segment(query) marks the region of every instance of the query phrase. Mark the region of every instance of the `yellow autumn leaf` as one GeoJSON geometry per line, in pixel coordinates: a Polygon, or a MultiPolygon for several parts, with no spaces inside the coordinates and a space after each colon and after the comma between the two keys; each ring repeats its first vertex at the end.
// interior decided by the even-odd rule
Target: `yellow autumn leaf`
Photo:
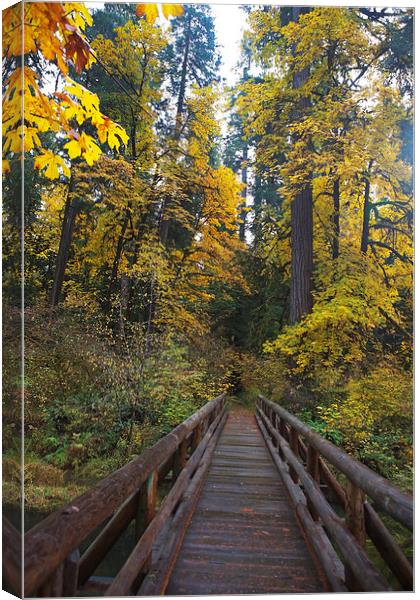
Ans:
{"type": "Polygon", "coordinates": [[[67,151],[69,156],[72,160],[77,157],[81,155],[82,150],[80,145],[76,139],[72,139],[72,140],[64,145],[64,147],[67,151]]]}
{"type": "Polygon", "coordinates": [[[161,5],[164,16],[168,19],[172,16],[174,17],[183,15],[184,10],[183,6],[180,4],[168,4],[166,3],[161,5]]]}
{"type": "Polygon", "coordinates": [[[82,30],[84,30],[86,25],[91,26],[93,22],[92,16],[85,5],[81,3],[65,3],[64,7],[67,13],[71,13],[68,16],[70,22],[82,30]]]}
{"type": "Polygon", "coordinates": [[[65,88],[69,93],[76,97],[80,100],[82,105],[88,113],[92,114],[99,111],[99,99],[97,95],[91,92],[79,84],[78,84],[74,82],[70,85],[66,85],[65,88]]]}
{"type": "Polygon", "coordinates": [[[70,170],[65,163],[63,158],[55,154],[49,150],[43,150],[42,154],[36,157],[34,163],[35,168],[39,170],[45,169],[44,173],[47,178],[53,180],[58,178],[60,173],[60,169],[66,177],[70,177],[70,170]]]}
{"type": "Polygon", "coordinates": [[[138,4],[136,8],[136,15],[139,17],[144,16],[148,22],[153,23],[157,19],[159,15],[158,6],[157,4],[152,3],[150,4],[138,4]]]}
{"type": "Polygon", "coordinates": [[[116,124],[111,122],[112,124],[108,131],[108,144],[111,149],[118,149],[120,145],[120,139],[126,146],[128,141],[128,136],[124,129],[120,126],[116,124]]]}
{"type": "Polygon", "coordinates": [[[22,145],[21,138],[19,134],[20,130],[19,129],[14,129],[9,131],[4,134],[3,149],[4,153],[10,152],[17,153],[21,151],[22,145]]]}
{"type": "Polygon", "coordinates": [[[93,123],[96,127],[99,140],[101,143],[105,143],[108,139],[108,144],[111,149],[118,148],[120,144],[120,140],[116,136],[116,134],[120,135],[125,144],[128,140],[128,136],[124,130],[119,126],[111,121],[107,116],[100,115],[100,119],[93,123]]]}
{"type": "Polygon", "coordinates": [[[4,174],[10,172],[10,162],[7,160],[2,160],[2,173],[4,174]]]}
{"type": "MultiPolygon", "coordinates": [[[[154,23],[159,15],[159,5],[154,3],[148,4],[138,4],[136,10],[136,15],[140,17],[141,16],[145,16],[146,20],[150,23],[154,23]]],[[[174,17],[182,15],[184,11],[183,6],[177,3],[171,4],[165,3],[160,5],[162,10],[163,15],[166,19],[170,19],[170,17],[174,17]]]]}
{"type": "Polygon", "coordinates": [[[24,151],[26,152],[31,150],[37,146],[41,146],[41,141],[38,135],[38,129],[36,128],[23,126],[24,146],[24,151]]]}
{"type": "Polygon", "coordinates": [[[92,166],[94,162],[98,159],[101,154],[101,150],[92,137],[84,133],[82,133],[77,139],[75,138],[66,143],[64,147],[68,152],[70,159],[76,158],[80,156],[85,160],[88,165],[92,166]]]}

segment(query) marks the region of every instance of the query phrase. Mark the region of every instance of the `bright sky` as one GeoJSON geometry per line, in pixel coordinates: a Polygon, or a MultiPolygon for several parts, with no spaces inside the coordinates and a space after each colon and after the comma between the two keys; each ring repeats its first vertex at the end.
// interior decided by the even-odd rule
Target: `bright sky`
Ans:
{"type": "Polygon", "coordinates": [[[246,15],[239,5],[219,4],[213,4],[212,9],[215,16],[215,25],[217,38],[221,51],[222,58],[221,75],[228,85],[232,85],[236,80],[236,76],[234,70],[240,56],[240,44],[243,32],[246,22],[246,15]]]}

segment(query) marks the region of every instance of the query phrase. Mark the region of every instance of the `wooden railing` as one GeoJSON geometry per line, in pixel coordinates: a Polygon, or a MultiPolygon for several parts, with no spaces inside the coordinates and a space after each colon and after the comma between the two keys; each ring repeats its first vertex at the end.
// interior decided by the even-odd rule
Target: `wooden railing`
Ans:
{"type": "MultiPolygon", "coordinates": [[[[119,596],[137,594],[140,587],[153,594],[163,593],[167,582],[168,574],[192,514],[219,435],[225,422],[225,393],[207,404],[149,449],[62,509],[55,512],[26,533],[24,541],[24,580],[25,596],[51,597],[74,596],[81,593],[119,596]],[[134,519],[137,542],[129,557],[114,578],[95,577],[94,573],[104,558],[134,519]],[[94,534],[94,539],[81,555],[79,549],[84,541],[94,534]],[[159,555],[152,558],[153,546],[159,534],[159,555]],[[170,488],[163,497],[162,487],[170,488]]],[[[12,578],[6,583],[17,594],[16,564],[5,564],[4,574],[12,573],[12,578]]],[[[4,540],[6,544],[16,546],[16,536],[10,528],[9,539],[4,540]]],[[[12,559],[16,562],[14,553],[12,559]]]]}
{"type": "Polygon", "coordinates": [[[413,498],[319,435],[279,405],[259,396],[256,408],[256,418],[271,454],[292,501],[298,518],[329,582],[332,591],[379,591],[393,588],[382,573],[373,563],[366,549],[366,542],[369,538],[386,565],[395,577],[401,590],[413,590],[413,570],[411,564],[377,512],[386,513],[409,530],[413,529],[413,498]]]}

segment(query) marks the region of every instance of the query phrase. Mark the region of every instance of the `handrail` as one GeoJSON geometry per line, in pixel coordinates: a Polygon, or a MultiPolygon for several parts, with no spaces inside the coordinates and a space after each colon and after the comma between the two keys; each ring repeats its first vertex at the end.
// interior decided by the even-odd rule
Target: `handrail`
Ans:
{"type": "MultiPolygon", "coordinates": [[[[88,536],[93,531],[109,517],[114,515],[105,527],[106,533],[102,540],[104,544],[112,544],[122,531],[138,513],[139,505],[143,515],[141,529],[145,530],[154,517],[158,471],[173,457],[168,470],[172,467],[174,481],[187,463],[187,441],[190,445],[192,457],[204,434],[224,411],[226,394],[224,393],[208,403],[153,446],[114,473],[99,482],[91,489],[48,517],[25,534],[25,596],[34,595],[69,559],[71,555],[88,536]],[[114,526],[118,520],[118,528],[114,526]]],[[[50,588],[40,595],[49,595],[50,588]]]]}
{"type": "Polygon", "coordinates": [[[387,513],[408,528],[413,530],[413,498],[408,494],[403,492],[389,481],[355,459],[351,457],[344,451],[318,434],[285,409],[260,395],[259,399],[263,400],[269,407],[306,439],[308,443],[325,457],[328,461],[368,495],[375,503],[376,507],[387,513]]]}
{"type": "Polygon", "coordinates": [[[373,499],[375,505],[409,528],[412,527],[412,498],[331,443],[323,438],[282,407],[259,395],[257,400],[256,419],[271,454],[296,510],[296,514],[322,566],[333,591],[341,591],[342,585],[351,591],[387,591],[391,587],[371,561],[365,549],[366,536],[370,538],[389,569],[395,575],[403,590],[413,590],[413,567],[396,541],[364,494],[373,499]],[[347,478],[347,487],[343,487],[328,466],[327,462],[347,478]],[[341,558],[332,547],[328,537],[322,540],[324,528],[340,551],[341,558]],[[331,503],[331,493],[337,506],[344,510],[345,518],[341,517],[331,503]]]}

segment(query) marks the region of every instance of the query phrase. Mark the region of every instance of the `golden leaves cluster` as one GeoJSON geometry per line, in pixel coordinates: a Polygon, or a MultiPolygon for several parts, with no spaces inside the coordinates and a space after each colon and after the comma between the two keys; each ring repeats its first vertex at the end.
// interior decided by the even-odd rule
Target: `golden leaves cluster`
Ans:
{"type": "Polygon", "coordinates": [[[67,177],[69,173],[68,166],[63,157],[43,147],[39,134],[49,131],[62,134],[67,141],[64,145],[70,159],[81,156],[90,166],[100,156],[101,150],[93,136],[81,131],[81,126],[87,123],[93,126],[101,143],[107,143],[110,148],[117,150],[121,143],[127,144],[128,137],[124,129],[100,112],[98,97],[69,77],[70,64],[80,73],[95,61],[84,33],[85,26],[92,24],[92,18],[84,4],[60,2],[56,3],[26,3],[5,9],[3,23],[3,59],[15,65],[5,83],[5,92],[3,100],[3,121],[4,155],[14,155],[35,150],[39,153],[35,161],[35,167],[42,170],[47,178],[56,179],[61,172],[67,177]],[[65,82],[64,92],[48,93],[35,68],[28,64],[38,64],[44,67],[51,64],[55,65],[58,78],[65,82]]]}

